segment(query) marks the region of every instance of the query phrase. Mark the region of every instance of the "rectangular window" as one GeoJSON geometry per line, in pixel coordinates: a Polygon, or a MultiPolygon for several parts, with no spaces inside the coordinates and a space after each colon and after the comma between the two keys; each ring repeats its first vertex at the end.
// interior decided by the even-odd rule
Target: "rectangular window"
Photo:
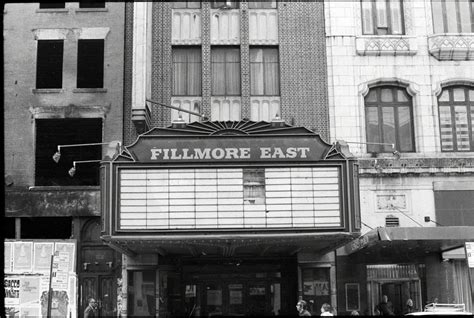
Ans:
{"type": "Polygon", "coordinates": [[[265,174],[264,169],[243,169],[243,187],[244,193],[243,198],[245,204],[265,204],[265,174]]]}
{"type": "Polygon", "coordinates": [[[51,3],[40,3],[39,6],[40,9],[58,9],[65,8],[65,3],[63,2],[55,2],[51,3]]]}
{"type": "Polygon", "coordinates": [[[403,9],[401,0],[361,0],[362,24],[363,34],[386,35],[391,35],[404,34],[403,19],[403,9]]]}
{"type": "Polygon", "coordinates": [[[249,1],[248,4],[249,8],[252,9],[266,9],[277,8],[277,1],[267,0],[265,1],[249,1]]]}
{"type": "Polygon", "coordinates": [[[474,17],[473,6],[473,0],[433,0],[432,3],[433,25],[435,33],[469,33],[474,32],[473,15],[474,17]]]}
{"type": "Polygon", "coordinates": [[[173,64],[173,96],[201,96],[201,90],[202,71],[201,60],[201,48],[185,47],[187,48],[173,48],[172,54],[173,64]]]}
{"type": "Polygon", "coordinates": [[[201,8],[201,2],[197,1],[181,1],[177,2],[172,2],[173,8],[176,9],[185,8],[192,9],[197,8],[201,8]]]}
{"type": "Polygon", "coordinates": [[[65,145],[89,143],[98,143],[102,142],[102,119],[98,118],[91,118],[89,119],[40,119],[36,120],[36,142],[35,165],[35,185],[40,186],[63,186],[86,185],[99,185],[99,163],[82,163],[77,165],[74,177],[72,177],[67,173],[73,166],[73,161],[96,160],[102,158],[102,146],[67,147],[61,148],[61,155],[57,164],[52,158],[57,150],[57,145],[65,145]]]}
{"type": "Polygon", "coordinates": [[[239,1],[211,1],[211,8],[214,9],[238,9],[239,7],[239,1]]]}
{"type": "Polygon", "coordinates": [[[104,40],[100,39],[101,40],[78,40],[78,53],[77,76],[77,88],[103,88],[104,64],[104,40]]]}
{"type": "Polygon", "coordinates": [[[280,94],[279,89],[280,85],[279,60],[278,48],[250,48],[250,73],[251,95],[254,96],[262,95],[271,96],[277,96],[280,94]]]}
{"type": "Polygon", "coordinates": [[[41,89],[53,89],[62,88],[62,79],[63,57],[63,40],[39,40],[37,44],[37,60],[36,83],[36,88],[41,89]]]}
{"type": "Polygon", "coordinates": [[[217,96],[222,96],[241,95],[241,80],[240,76],[241,72],[240,57],[240,50],[237,48],[213,48],[211,51],[211,61],[212,83],[212,95],[217,96]]]}
{"type": "Polygon", "coordinates": [[[105,1],[80,1],[79,4],[79,8],[105,8],[105,1]]]}

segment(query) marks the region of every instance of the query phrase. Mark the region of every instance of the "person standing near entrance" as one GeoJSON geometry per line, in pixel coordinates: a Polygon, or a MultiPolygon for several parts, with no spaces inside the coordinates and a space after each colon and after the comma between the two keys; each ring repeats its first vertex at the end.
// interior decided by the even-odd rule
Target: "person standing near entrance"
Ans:
{"type": "Polygon", "coordinates": [[[95,299],[93,298],[89,298],[89,302],[84,312],[84,318],[93,318],[98,317],[97,307],[97,303],[95,299]]]}
{"type": "Polygon", "coordinates": [[[415,312],[413,300],[412,299],[408,299],[406,303],[406,308],[405,313],[410,313],[415,312]]]}
{"type": "Polygon", "coordinates": [[[381,315],[384,316],[394,316],[393,308],[392,303],[388,300],[388,296],[387,295],[383,295],[382,300],[378,306],[381,315]]]}
{"type": "Polygon", "coordinates": [[[321,308],[321,315],[319,316],[334,316],[331,309],[331,305],[327,303],[324,303],[321,308]]]}
{"type": "Polygon", "coordinates": [[[299,300],[296,306],[299,316],[311,316],[310,312],[307,309],[307,305],[306,301],[302,300],[299,300]]]}

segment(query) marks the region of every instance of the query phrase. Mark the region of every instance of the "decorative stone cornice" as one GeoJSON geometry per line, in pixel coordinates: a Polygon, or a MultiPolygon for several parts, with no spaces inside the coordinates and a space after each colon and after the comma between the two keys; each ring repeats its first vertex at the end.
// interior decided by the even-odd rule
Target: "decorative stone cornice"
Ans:
{"type": "Polygon", "coordinates": [[[424,158],[403,158],[399,159],[391,158],[359,158],[359,172],[361,176],[371,176],[388,177],[396,175],[443,175],[474,174],[474,157],[428,157],[424,158]]]}
{"type": "Polygon", "coordinates": [[[382,36],[356,36],[356,51],[358,55],[415,55],[417,52],[417,46],[416,37],[412,36],[407,36],[403,35],[399,36],[389,35],[382,36]]]}
{"type": "Polygon", "coordinates": [[[474,60],[474,34],[472,33],[454,34],[436,34],[428,36],[428,43],[429,53],[434,57],[439,60],[474,60]]]}

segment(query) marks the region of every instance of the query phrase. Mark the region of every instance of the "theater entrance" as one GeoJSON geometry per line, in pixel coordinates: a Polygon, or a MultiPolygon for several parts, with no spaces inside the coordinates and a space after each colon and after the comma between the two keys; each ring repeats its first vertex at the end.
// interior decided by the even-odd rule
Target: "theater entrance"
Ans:
{"type": "Polygon", "coordinates": [[[185,284],[185,303],[190,316],[202,316],[206,317],[215,316],[265,316],[278,315],[281,310],[281,286],[280,277],[268,277],[265,272],[259,276],[254,274],[238,275],[198,275],[192,280],[185,284]]]}

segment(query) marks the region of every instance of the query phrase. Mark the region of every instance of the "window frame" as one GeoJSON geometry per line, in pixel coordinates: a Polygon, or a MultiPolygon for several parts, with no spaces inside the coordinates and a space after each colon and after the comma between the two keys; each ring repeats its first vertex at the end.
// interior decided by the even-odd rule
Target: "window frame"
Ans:
{"type": "Polygon", "coordinates": [[[177,2],[172,2],[172,9],[200,9],[202,8],[202,4],[201,1],[175,1],[177,2]],[[189,3],[199,3],[199,7],[191,7],[190,8],[189,3]],[[184,3],[184,7],[177,7],[179,6],[175,5],[179,3],[184,3]]]}
{"type": "Polygon", "coordinates": [[[387,32],[384,34],[380,34],[380,29],[383,29],[377,27],[378,16],[377,11],[376,2],[377,0],[360,0],[360,6],[362,29],[362,34],[365,35],[389,36],[393,35],[394,36],[398,36],[405,35],[406,32],[405,27],[404,4],[404,0],[400,0],[400,4],[401,32],[399,33],[393,33],[393,28],[392,15],[390,5],[390,0],[385,0],[386,10],[386,17],[385,17],[387,24],[387,32]],[[370,1],[371,5],[372,32],[373,33],[364,33],[364,9],[363,2],[368,2],[370,1]]]}
{"type": "Polygon", "coordinates": [[[42,10],[48,10],[61,9],[66,9],[65,2],[40,2],[39,5],[39,9],[42,10]],[[46,6],[46,7],[43,6],[47,5],[46,6]],[[49,8],[48,6],[49,4],[49,8]],[[60,6],[61,5],[63,6],[60,6]]]}
{"type": "MultiPolygon", "coordinates": [[[[468,1],[470,9],[470,20],[471,28],[470,32],[462,32],[462,28],[461,18],[460,11],[461,13],[459,0],[454,0],[455,5],[456,13],[455,21],[457,26],[457,31],[452,30],[448,30],[449,26],[448,21],[448,17],[446,4],[446,0],[434,0],[441,3],[442,18],[443,28],[443,33],[470,33],[474,32],[474,1],[472,0],[468,1]]],[[[435,32],[434,26],[437,21],[437,16],[434,11],[433,0],[431,0],[431,8],[433,28],[433,32],[435,32]]],[[[447,0],[452,2],[453,0],[447,0]]]]}
{"type": "Polygon", "coordinates": [[[240,1],[210,1],[211,9],[239,9],[240,7],[240,1]],[[224,4],[219,4],[217,3],[222,3],[220,2],[224,2],[224,4]],[[230,6],[228,6],[229,4],[230,2],[230,6]]]}
{"type": "Polygon", "coordinates": [[[249,79],[250,87],[250,96],[281,96],[281,74],[280,55],[279,46],[250,46],[249,51],[249,61],[250,67],[249,71],[250,75],[249,79]],[[266,83],[267,83],[265,75],[266,66],[270,63],[265,63],[264,54],[265,50],[276,50],[278,59],[277,63],[278,73],[277,79],[278,81],[278,90],[277,94],[267,94],[267,87],[266,83]],[[262,64],[263,70],[262,78],[263,84],[263,94],[254,94],[252,91],[253,86],[252,83],[252,64],[262,64]],[[263,62],[252,62],[250,57],[252,50],[262,50],[263,62]]]}
{"type": "Polygon", "coordinates": [[[268,0],[266,1],[249,1],[248,4],[248,8],[252,10],[257,9],[277,9],[278,7],[278,1],[273,0],[269,1],[268,0]],[[259,6],[253,7],[256,4],[260,4],[263,3],[271,3],[271,7],[257,7],[259,6]]]}
{"type": "MultiPolygon", "coordinates": [[[[171,89],[172,93],[172,96],[202,96],[202,73],[203,75],[202,66],[203,66],[202,59],[202,48],[197,46],[173,46],[171,56],[172,54],[172,85],[171,89]],[[179,51],[177,50],[188,51],[194,50],[200,53],[200,57],[199,62],[200,66],[199,71],[200,69],[199,77],[200,85],[199,90],[199,94],[189,94],[189,86],[188,88],[189,81],[185,79],[185,83],[186,87],[185,89],[186,93],[184,94],[176,94],[174,85],[175,81],[174,75],[175,71],[174,67],[177,62],[174,61],[174,52],[179,51]]],[[[189,77],[189,69],[188,67],[190,63],[187,55],[185,64],[186,66],[186,73],[185,77],[189,77]]]]}
{"type": "Polygon", "coordinates": [[[79,1],[79,8],[82,9],[102,9],[106,8],[106,1],[79,1]],[[102,5],[100,6],[96,6],[100,4],[102,5]]]}
{"type": "Polygon", "coordinates": [[[413,106],[413,97],[406,91],[406,87],[393,85],[381,85],[379,86],[371,87],[364,99],[365,129],[367,148],[367,153],[384,153],[391,152],[394,150],[387,145],[372,145],[369,143],[385,143],[392,144],[392,142],[385,140],[383,128],[384,124],[383,117],[383,108],[388,107],[393,108],[394,122],[394,130],[395,140],[394,144],[397,151],[405,153],[416,152],[413,106]],[[410,114],[410,123],[411,135],[410,137],[412,146],[412,150],[403,150],[401,146],[399,115],[398,109],[401,107],[408,107],[410,114]],[[369,117],[367,112],[368,108],[373,108],[377,107],[377,128],[379,137],[377,142],[368,139],[369,117]],[[391,89],[393,101],[389,102],[382,102],[381,95],[382,89],[391,89]],[[401,89],[405,90],[405,94],[409,97],[409,101],[403,102],[398,101],[397,91],[401,89]],[[372,90],[376,90],[376,101],[367,101],[367,98],[372,90]]]}
{"type": "Polygon", "coordinates": [[[89,89],[97,89],[104,88],[104,80],[105,72],[104,68],[105,64],[105,39],[78,39],[77,58],[77,66],[76,87],[80,89],[84,88],[89,89]],[[101,50],[101,56],[97,55],[97,59],[95,67],[91,67],[96,71],[96,73],[88,76],[91,66],[90,61],[91,52],[96,49],[101,50]],[[99,43],[103,45],[99,48],[100,47],[89,47],[88,55],[84,56],[85,51],[80,51],[86,49],[83,45],[88,43],[99,43]],[[92,83],[95,85],[86,85],[91,82],[91,76],[96,74],[99,78],[93,78],[92,83]]]}
{"type": "Polygon", "coordinates": [[[438,115],[439,133],[441,152],[474,152],[474,119],[473,115],[474,111],[474,100],[470,101],[470,90],[474,91],[474,87],[466,85],[453,85],[444,87],[441,92],[437,97],[438,107],[438,115]],[[469,150],[459,150],[456,134],[458,128],[456,124],[456,114],[455,107],[458,106],[466,106],[467,120],[468,131],[469,141],[469,150]],[[442,138],[441,129],[441,113],[440,108],[446,106],[450,108],[450,114],[452,129],[451,127],[453,142],[453,150],[443,150],[442,138]],[[454,90],[459,88],[463,88],[465,100],[463,101],[454,101],[454,90]],[[445,91],[448,91],[449,101],[440,101],[441,97],[445,91]]]}
{"type": "Polygon", "coordinates": [[[35,89],[62,89],[63,87],[64,52],[64,39],[57,39],[53,40],[37,40],[36,65],[36,74],[35,89]],[[53,45],[60,45],[55,50],[56,55],[51,57],[51,53],[53,45]],[[51,67],[53,61],[55,61],[54,67],[51,67]],[[48,43],[51,47],[46,47],[48,43]],[[50,50],[45,52],[44,50],[50,50]]]}

